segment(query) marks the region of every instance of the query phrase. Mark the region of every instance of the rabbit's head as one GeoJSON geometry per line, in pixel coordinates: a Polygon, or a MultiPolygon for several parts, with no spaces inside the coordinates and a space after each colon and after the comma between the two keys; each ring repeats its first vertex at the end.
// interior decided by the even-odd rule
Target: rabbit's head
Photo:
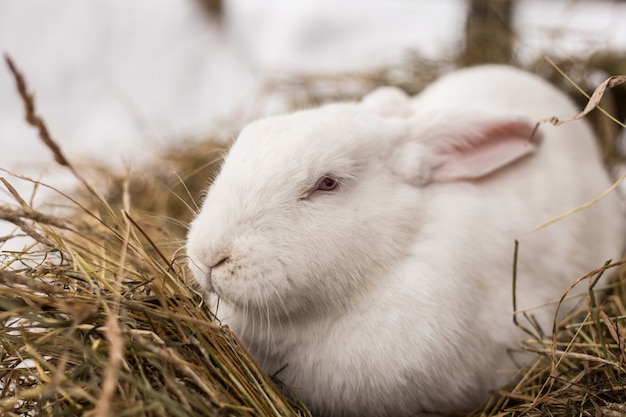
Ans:
{"type": "Polygon", "coordinates": [[[408,254],[412,242],[418,238],[420,226],[428,219],[428,205],[422,192],[433,183],[476,179],[487,175],[530,152],[536,147],[537,140],[532,138],[533,125],[516,117],[464,112],[411,112],[408,97],[395,90],[383,90],[373,94],[360,103],[336,104],[256,121],[244,129],[226,157],[222,170],[210,188],[198,217],[192,222],[187,245],[191,268],[202,287],[214,292],[235,308],[251,312],[258,311],[265,317],[311,315],[345,307],[354,297],[384,283],[382,276],[408,254]]]}

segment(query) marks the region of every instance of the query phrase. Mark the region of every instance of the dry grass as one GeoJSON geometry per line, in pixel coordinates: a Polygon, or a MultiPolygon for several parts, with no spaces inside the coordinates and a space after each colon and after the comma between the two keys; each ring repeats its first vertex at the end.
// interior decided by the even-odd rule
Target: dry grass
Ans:
{"type": "Polygon", "coordinates": [[[532,336],[524,343],[523,349],[535,354],[534,359],[520,369],[510,384],[494,392],[488,401],[472,413],[471,416],[624,416],[626,400],[626,307],[626,272],[623,261],[606,266],[579,278],[576,282],[587,280],[589,285],[586,301],[581,308],[571,313],[555,326],[552,337],[548,339],[532,336]],[[622,267],[609,292],[597,291],[593,287],[604,270],[622,267]]]}
{"type": "Polygon", "coordinates": [[[0,275],[0,407],[3,415],[122,415],[171,416],[256,415],[302,415],[279,394],[275,385],[256,365],[229,330],[218,325],[203,304],[202,296],[195,292],[183,265],[184,257],[175,251],[168,253],[153,244],[159,230],[142,228],[129,210],[117,211],[104,204],[78,210],[72,217],[58,218],[40,213],[28,207],[0,207],[0,218],[27,226],[39,242],[19,252],[4,253],[0,275]]]}
{"type": "MultiPolygon", "coordinates": [[[[4,415],[143,415],[147,416],[308,415],[307,410],[287,398],[255,363],[228,328],[221,327],[205,307],[202,294],[196,292],[180,249],[185,230],[204,188],[216,172],[226,147],[223,137],[177,147],[177,152],[165,152],[161,161],[132,176],[114,174],[103,168],[98,174],[112,184],[101,193],[67,161],[39,118],[22,79],[27,118],[38,130],[60,164],[73,171],[83,184],[74,197],[61,197],[68,207],[64,215],[55,216],[33,209],[5,178],[2,185],[14,195],[15,204],[0,207],[0,218],[14,223],[18,228],[8,241],[26,233],[37,243],[16,252],[0,252],[0,412],[4,415]]],[[[519,371],[518,379],[497,391],[471,416],[614,416],[626,414],[626,306],[626,272],[622,269],[614,286],[605,296],[591,286],[582,308],[559,324],[553,338],[529,337],[523,348],[534,353],[533,360],[519,371]]],[[[408,60],[405,68],[339,76],[286,77],[267,84],[269,93],[291,88],[287,103],[295,108],[334,100],[358,97],[379,85],[393,84],[415,94],[441,72],[450,68],[450,63],[431,63],[422,67],[415,56],[408,60]]],[[[607,160],[614,162],[622,157],[615,152],[614,126],[594,111],[591,118],[605,145],[607,160]]],[[[577,80],[595,78],[588,74],[620,73],[587,64],[559,62],[558,66],[577,80]]],[[[611,91],[602,105],[622,119],[626,114],[623,86],[611,91]]],[[[555,80],[582,101],[586,101],[545,62],[536,65],[533,70],[555,80]]],[[[590,93],[599,83],[583,87],[590,93]]],[[[587,279],[592,282],[599,271],[592,272],[587,279]]]]}

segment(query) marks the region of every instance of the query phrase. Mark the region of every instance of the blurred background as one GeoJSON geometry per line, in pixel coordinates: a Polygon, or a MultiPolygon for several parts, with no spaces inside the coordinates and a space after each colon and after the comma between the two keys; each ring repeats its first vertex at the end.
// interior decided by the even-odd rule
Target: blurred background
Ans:
{"type": "MultiPolygon", "coordinates": [[[[44,117],[53,136],[76,165],[104,165],[115,169],[163,160],[163,154],[185,154],[187,148],[207,138],[231,139],[244,122],[261,115],[338,99],[358,97],[381,84],[395,84],[414,94],[440,73],[462,66],[485,62],[510,62],[562,82],[543,56],[552,58],[578,82],[585,82],[589,92],[607,76],[626,72],[626,2],[569,0],[315,0],[132,0],[0,0],[0,51],[11,56],[35,94],[39,113],[44,117]]],[[[24,120],[23,106],[8,68],[2,63],[0,70],[0,167],[59,184],[71,182],[24,120]]],[[[611,123],[608,135],[619,136],[619,127],[611,123]]],[[[623,103],[623,93],[615,93],[614,102],[623,103]]],[[[613,106],[623,121],[622,106],[613,106]]],[[[2,192],[0,201],[9,196],[2,192]]]]}

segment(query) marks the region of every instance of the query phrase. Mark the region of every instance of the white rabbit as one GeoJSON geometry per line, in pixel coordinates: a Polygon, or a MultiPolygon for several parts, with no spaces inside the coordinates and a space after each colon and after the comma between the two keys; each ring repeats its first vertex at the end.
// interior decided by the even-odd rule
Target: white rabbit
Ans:
{"type": "MultiPolygon", "coordinates": [[[[391,88],[376,91],[359,103],[342,103],[259,120],[244,129],[232,147],[189,232],[187,247],[191,267],[200,285],[221,298],[217,315],[235,331],[268,373],[276,373],[319,416],[408,416],[472,408],[503,380],[498,371],[513,367],[507,349],[519,347],[524,334],[513,324],[511,294],[514,239],[520,239],[517,292],[518,308],[526,308],[559,297],[573,280],[622,253],[626,227],[618,196],[611,194],[596,205],[532,234],[528,230],[598,196],[610,186],[591,130],[584,120],[557,127],[542,124],[533,136],[536,121],[552,116],[567,117],[578,112],[565,95],[535,76],[504,66],[486,66],[458,71],[439,80],[413,100],[391,88]]],[[[555,305],[532,311],[546,332],[550,332],[555,305]]]]}

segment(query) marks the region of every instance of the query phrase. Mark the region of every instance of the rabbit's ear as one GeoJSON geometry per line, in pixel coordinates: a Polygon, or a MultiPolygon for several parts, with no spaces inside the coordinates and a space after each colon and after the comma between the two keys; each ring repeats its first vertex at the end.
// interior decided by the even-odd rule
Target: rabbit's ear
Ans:
{"type": "Polygon", "coordinates": [[[403,91],[394,87],[380,87],[364,97],[361,103],[365,108],[385,117],[392,117],[407,118],[412,115],[410,100],[409,96],[403,91]]]}
{"type": "Polygon", "coordinates": [[[535,130],[535,125],[520,117],[485,113],[471,114],[464,113],[457,115],[422,115],[411,118],[407,141],[397,149],[394,159],[394,170],[403,177],[416,185],[423,185],[431,181],[452,181],[477,179],[488,175],[535,151],[541,141],[541,134],[535,130]]]}

